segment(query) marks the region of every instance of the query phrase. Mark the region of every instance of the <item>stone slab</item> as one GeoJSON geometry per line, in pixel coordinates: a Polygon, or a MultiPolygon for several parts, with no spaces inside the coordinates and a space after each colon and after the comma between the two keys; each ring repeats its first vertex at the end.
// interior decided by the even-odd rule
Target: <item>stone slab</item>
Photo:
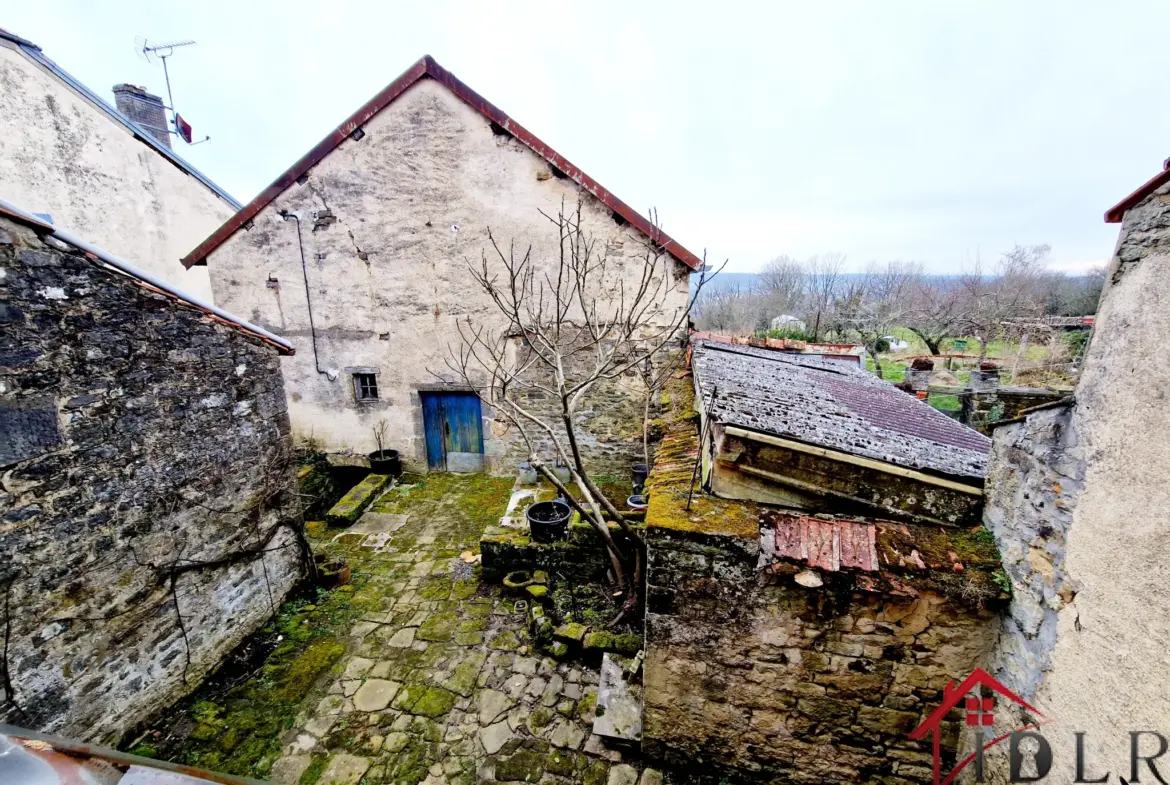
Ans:
{"type": "Polygon", "coordinates": [[[380,493],[392,480],[391,476],[385,475],[370,474],[342,497],[326,515],[326,519],[330,524],[338,526],[348,526],[354,524],[362,515],[365,510],[377,497],[380,493]]]}
{"type": "Polygon", "coordinates": [[[642,702],[641,685],[630,685],[623,675],[628,660],[608,653],[603,657],[597,703],[599,709],[593,724],[593,732],[600,736],[632,742],[640,742],[642,734],[642,702]]]}

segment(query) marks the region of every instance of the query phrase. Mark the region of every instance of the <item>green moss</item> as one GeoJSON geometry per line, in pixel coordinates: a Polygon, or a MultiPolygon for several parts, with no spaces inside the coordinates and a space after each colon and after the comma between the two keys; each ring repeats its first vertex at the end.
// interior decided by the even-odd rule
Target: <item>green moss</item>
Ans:
{"type": "Polygon", "coordinates": [[[459,621],[458,616],[452,612],[445,613],[433,613],[419,627],[415,637],[419,640],[430,641],[446,641],[450,640],[459,621]]]}
{"type": "Polygon", "coordinates": [[[600,630],[591,632],[585,635],[583,641],[583,646],[585,650],[615,651],[614,635],[607,631],[600,630]]]}
{"type": "Polygon", "coordinates": [[[131,754],[146,758],[157,758],[157,752],[154,747],[148,744],[139,744],[128,751],[131,754]]]}
{"type": "Polygon", "coordinates": [[[326,518],[329,523],[336,526],[347,526],[353,524],[393,478],[385,475],[370,474],[347,493],[328,512],[326,518]]]}
{"type": "Polygon", "coordinates": [[[546,596],[548,592],[547,587],[542,585],[531,585],[526,587],[527,593],[533,598],[538,600],[546,596]]]}
{"type": "Polygon", "coordinates": [[[578,718],[583,718],[596,710],[597,695],[595,691],[591,691],[586,693],[578,703],[576,713],[578,718]]]}
{"type": "Polygon", "coordinates": [[[557,628],[554,633],[554,637],[561,640],[574,643],[580,643],[586,634],[587,628],[583,624],[572,622],[563,625],[557,628]]]}
{"type": "Polygon", "coordinates": [[[345,651],[345,646],[335,639],[327,638],[314,641],[306,649],[291,665],[282,680],[282,684],[272,697],[278,700],[293,700],[305,695],[316,679],[336,662],[345,651]]]}
{"type": "Polygon", "coordinates": [[[515,651],[521,644],[515,632],[511,630],[505,630],[497,635],[491,642],[491,648],[507,651],[515,651]]]}
{"type": "Polygon", "coordinates": [[[628,656],[634,656],[643,646],[643,640],[641,635],[630,633],[618,635],[614,637],[614,650],[618,653],[628,656]]]}
{"type": "Polygon", "coordinates": [[[546,758],[543,754],[530,750],[525,749],[517,752],[508,758],[498,761],[495,767],[495,779],[504,781],[537,782],[544,773],[546,758]]]}
{"type": "Polygon", "coordinates": [[[483,664],[485,658],[483,654],[478,654],[473,657],[461,663],[455,668],[454,673],[442,684],[446,689],[465,697],[469,697],[473,692],[479,672],[483,664]]]}
{"type": "Polygon", "coordinates": [[[453,583],[452,579],[448,577],[431,578],[419,591],[419,595],[422,599],[429,600],[446,600],[450,595],[453,583]]]}
{"type": "MultiPolygon", "coordinates": [[[[583,785],[605,785],[608,775],[608,765],[600,760],[592,762],[585,771],[582,779],[583,785]]],[[[300,785],[306,785],[304,782],[300,785]]]]}
{"type": "Polygon", "coordinates": [[[534,708],[529,716],[528,724],[534,731],[546,727],[555,719],[555,715],[551,709],[542,705],[534,708]]]}
{"type": "Polygon", "coordinates": [[[456,700],[454,694],[438,687],[430,687],[426,691],[413,706],[410,711],[415,714],[430,717],[438,717],[446,715],[454,705],[456,700]]]}
{"type": "Polygon", "coordinates": [[[568,655],[569,651],[568,645],[560,641],[554,641],[549,647],[549,652],[551,656],[558,660],[563,660],[568,655]]]}
{"type": "Polygon", "coordinates": [[[327,764],[327,756],[314,756],[309,765],[298,780],[298,785],[314,785],[320,777],[324,770],[327,764]]]}

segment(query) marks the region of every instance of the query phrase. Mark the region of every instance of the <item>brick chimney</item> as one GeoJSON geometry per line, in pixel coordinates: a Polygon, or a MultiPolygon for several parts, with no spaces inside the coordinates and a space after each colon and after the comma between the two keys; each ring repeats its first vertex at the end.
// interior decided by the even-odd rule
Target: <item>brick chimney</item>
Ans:
{"type": "Polygon", "coordinates": [[[113,87],[116,107],[120,112],[147,131],[150,135],[169,149],[171,145],[165,106],[160,97],[146,92],[145,88],[127,84],[118,84],[113,87]]]}

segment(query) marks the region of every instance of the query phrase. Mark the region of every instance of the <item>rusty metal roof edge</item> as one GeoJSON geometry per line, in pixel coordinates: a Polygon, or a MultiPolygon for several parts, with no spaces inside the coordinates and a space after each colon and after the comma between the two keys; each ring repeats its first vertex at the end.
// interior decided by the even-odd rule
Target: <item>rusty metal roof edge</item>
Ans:
{"type": "Polygon", "coordinates": [[[1122,221],[1126,212],[1162,186],[1170,182],[1170,159],[1167,159],[1163,170],[1105,212],[1105,223],[1118,223],[1122,221]]]}
{"type": "Polygon", "coordinates": [[[702,260],[663,232],[655,228],[650,221],[602,186],[509,116],[441,66],[429,55],[425,55],[356,111],[180,261],[187,267],[205,263],[208,256],[296,181],[337,147],[355,130],[392,103],[410,87],[423,78],[433,78],[490,121],[496,123],[523,144],[623,218],[676,259],[692,270],[702,267],[702,260]]]}
{"type": "Polygon", "coordinates": [[[228,312],[142,270],[105,250],[66,231],[57,228],[37,218],[32,214],[5,200],[0,197],[0,213],[32,227],[41,233],[46,234],[95,258],[112,270],[158,290],[202,311],[210,317],[219,319],[235,329],[252,335],[269,344],[283,355],[295,355],[295,349],[289,341],[228,312]]]}

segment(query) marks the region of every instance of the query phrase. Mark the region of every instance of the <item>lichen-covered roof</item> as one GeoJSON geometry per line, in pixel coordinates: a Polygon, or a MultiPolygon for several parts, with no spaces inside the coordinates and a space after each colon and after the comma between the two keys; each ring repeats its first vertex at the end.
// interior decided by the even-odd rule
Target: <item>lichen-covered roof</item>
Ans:
{"type": "Polygon", "coordinates": [[[647,529],[664,529],[708,535],[723,535],[745,540],[758,538],[760,506],[752,502],[723,499],[704,493],[694,477],[699,445],[698,416],[694,406],[694,390],[691,378],[676,378],[668,381],[663,390],[662,402],[666,409],[663,437],[656,450],[654,464],[645,485],[649,498],[646,520],[647,529]]]}
{"type": "Polygon", "coordinates": [[[721,424],[732,425],[891,464],[943,475],[984,479],[991,440],[859,367],[763,349],[697,340],[691,365],[699,382],[704,408],[721,424]],[[714,389],[714,404],[709,403],[714,389]]]}

